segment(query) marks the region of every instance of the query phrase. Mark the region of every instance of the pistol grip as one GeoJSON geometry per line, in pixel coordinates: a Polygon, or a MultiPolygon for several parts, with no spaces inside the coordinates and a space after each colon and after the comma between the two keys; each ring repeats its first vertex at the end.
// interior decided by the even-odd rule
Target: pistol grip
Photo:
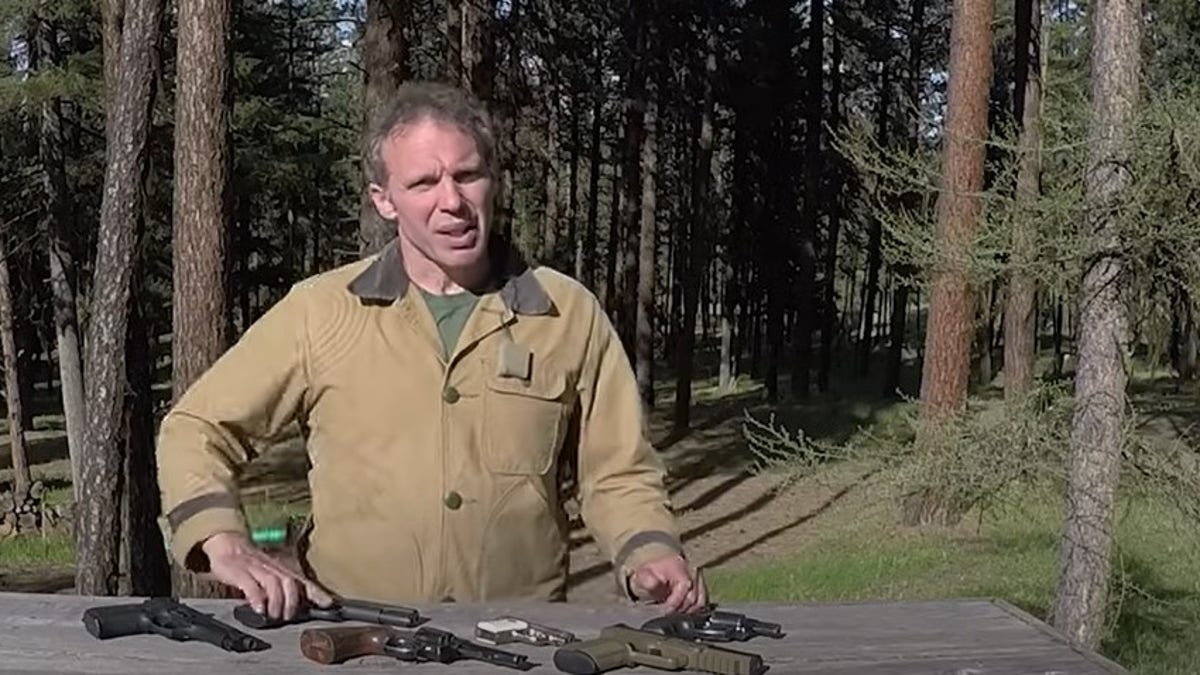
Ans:
{"type": "Polygon", "coordinates": [[[300,646],[302,654],[310,660],[323,664],[338,664],[351,659],[368,655],[380,655],[385,653],[384,648],[389,636],[389,631],[384,627],[337,627],[317,629],[305,629],[300,635],[300,646]]]}
{"type": "Polygon", "coordinates": [[[140,606],[129,606],[105,607],[88,608],[83,614],[82,620],[88,633],[102,640],[150,632],[149,623],[142,613],[140,606]]]}

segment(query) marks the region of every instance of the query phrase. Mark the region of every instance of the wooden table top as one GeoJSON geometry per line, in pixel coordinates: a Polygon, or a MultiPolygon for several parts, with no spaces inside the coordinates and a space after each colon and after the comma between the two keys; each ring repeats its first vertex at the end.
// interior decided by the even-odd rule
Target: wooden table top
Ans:
{"type": "MultiPolygon", "coordinates": [[[[1042,622],[1002,601],[973,600],[815,604],[762,603],[721,605],[721,609],[742,612],[754,618],[781,624],[786,635],[783,639],[759,638],[726,646],[762,655],[771,675],[820,673],[837,674],[1071,675],[1127,673],[1125,669],[1089,651],[1072,647],[1061,635],[1042,622]]],[[[208,643],[178,642],[149,634],[100,641],[86,632],[80,617],[91,606],[140,602],[139,598],[10,593],[0,593],[0,673],[166,673],[172,675],[223,673],[331,673],[343,670],[356,673],[488,673],[521,672],[484,663],[464,661],[453,664],[405,663],[379,656],[361,658],[336,667],[309,662],[299,651],[299,633],[306,627],[345,625],[315,622],[269,630],[250,630],[232,618],[233,600],[186,600],[189,605],[271,643],[269,650],[242,654],[226,652],[208,643]]],[[[583,640],[593,636],[604,626],[622,622],[634,627],[657,615],[655,607],[563,603],[502,602],[482,604],[415,605],[430,621],[426,625],[448,630],[464,638],[472,637],[476,621],[508,614],[570,631],[583,640]]],[[[509,644],[501,648],[528,655],[538,665],[528,673],[558,673],[552,662],[554,648],[509,644]]],[[[660,673],[665,671],[641,667],[615,671],[621,673],[660,673]]]]}

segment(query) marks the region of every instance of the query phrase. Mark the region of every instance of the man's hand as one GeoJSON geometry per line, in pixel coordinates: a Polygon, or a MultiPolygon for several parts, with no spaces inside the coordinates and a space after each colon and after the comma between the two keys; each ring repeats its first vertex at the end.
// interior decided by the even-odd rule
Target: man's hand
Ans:
{"type": "Polygon", "coordinates": [[[707,605],[707,591],[701,574],[680,555],[671,555],[644,563],[634,571],[629,580],[630,589],[637,598],[648,598],[663,605],[665,611],[691,612],[698,611],[707,605]]]}
{"type": "Polygon", "coordinates": [[[200,546],[210,561],[210,576],[216,580],[238,588],[255,611],[275,619],[293,619],[306,601],[322,607],[330,605],[333,599],[324,590],[258,548],[244,534],[224,532],[212,536],[200,546]]]}

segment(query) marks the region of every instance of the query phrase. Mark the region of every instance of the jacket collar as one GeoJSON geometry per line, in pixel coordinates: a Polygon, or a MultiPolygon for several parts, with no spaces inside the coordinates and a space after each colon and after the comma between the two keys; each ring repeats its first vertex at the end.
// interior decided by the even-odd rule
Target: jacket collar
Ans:
{"type": "MultiPolygon", "coordinates": [[[[492,268],[501,298],[513,313],[537,315],[550,313],[552,304],[550,298],[534,274],[534,270],[511,244],[494,235],[490,239],[488,253],[491,258],[492,268]]],[[[393,238],[367,267],[348,284],[348,290],[362,300],[389,304],[405,296],[409,283],[400,252],[398,239],[393,238]]]]}

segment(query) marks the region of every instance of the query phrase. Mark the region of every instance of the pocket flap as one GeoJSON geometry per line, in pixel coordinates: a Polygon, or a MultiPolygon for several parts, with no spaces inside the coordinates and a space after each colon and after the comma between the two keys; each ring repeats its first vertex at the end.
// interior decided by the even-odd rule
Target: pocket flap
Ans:
{"type": "Polygon", "coordinates": [[[531,379],[524,379],[517,377],[505,377],[497,375],[493,371],[486,380],[486,386],[496,392],[546,400],[560,400],[567,389],[567,379],[564,373],[554,371],[538,370],[533,373],[531,379]]]}

